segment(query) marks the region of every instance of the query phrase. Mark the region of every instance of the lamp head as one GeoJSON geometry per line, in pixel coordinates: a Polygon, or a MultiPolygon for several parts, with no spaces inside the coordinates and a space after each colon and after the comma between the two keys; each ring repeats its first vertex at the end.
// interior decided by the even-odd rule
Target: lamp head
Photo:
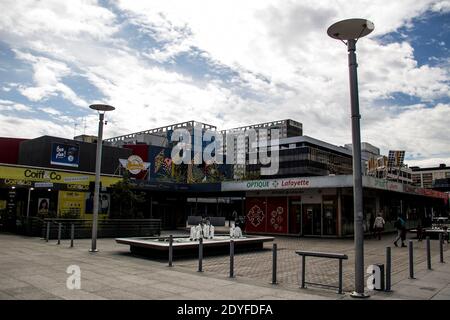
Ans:
{"type": "Polygon", "coordinates": [[[94,110],[106,112],[107,111],[111,111],[115,110],[115,107],[111,106],[112,105],[100,104],[93,104],[88,107],[94,110]]]}
{"type": "Polygon", "coordinates": [[[371,21],[364,19],[347,19],[335,23],[328,28],[327,33],[330,37],[340,40],[347,40],[358,39],[367,35],[371,33],[374,29],[374,25],[371,21]]]}

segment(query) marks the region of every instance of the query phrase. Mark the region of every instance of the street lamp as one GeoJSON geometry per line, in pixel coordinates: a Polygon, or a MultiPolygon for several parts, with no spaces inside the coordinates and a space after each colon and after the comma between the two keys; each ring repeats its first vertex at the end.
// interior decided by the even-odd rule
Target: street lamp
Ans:
{"type": "Polygon", "coordinates": [[[353,180],[354,216],[354,233],[355,255],[355,290],[352,294],[353,297],[363,298],[368,296],[364,291],[364,240],[363,217],[363,198],[361,154],[360,121],[358,87],[357,73],[356,44],[359,38],[366,36],[374,30],[374,24],[370,21],[363,19],[346,19],[338,22],[330,26],[327,31],[328,35],[335,39],[341,40],[347,47],[348,53],[351,105],[352,131],[353,180]]]}
{"type": "Polygon", "coordinates": [[[94,110],[97,110],[99,115],[99,122],[97,143],[96,156],[95,181],[93,212],[92,235],[92,240],[90,252],[97,252],[97,244],[96,246],[97,238],[98,212],[99,208],[100,176],[101,167],[102,147],[103,125],[104,116],[105,112],[114,110],[115,108],[113,106],[102,104],[93,104],[88,107],[94,110]]]}

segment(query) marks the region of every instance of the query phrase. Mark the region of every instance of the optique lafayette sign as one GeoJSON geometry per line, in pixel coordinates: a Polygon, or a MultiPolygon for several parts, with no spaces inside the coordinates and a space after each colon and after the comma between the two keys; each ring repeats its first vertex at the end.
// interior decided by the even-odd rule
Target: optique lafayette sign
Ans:
{"type": "MultiPolygon", "coordinates": [[[[244,182],[233,183],[232,188],[235,189],[237,188],[241,190],[263,190],[284,189],[288,189],[309,188],[311,185],[311,181],[307,178],[293,178],[291,179],[277,179],[259,180],[255,180],[244,182]]],[[[226,190],[226,185],[224,183],[222,189],[224,189],[224,185],[226,190]]]]}

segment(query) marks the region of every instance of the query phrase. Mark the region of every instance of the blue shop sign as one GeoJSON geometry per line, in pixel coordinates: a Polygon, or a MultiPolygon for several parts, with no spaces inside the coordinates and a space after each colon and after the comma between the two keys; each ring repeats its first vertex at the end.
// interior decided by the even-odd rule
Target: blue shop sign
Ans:
{"type": "Polygon", "coordinates": [[[79,167],[79,146],[73,145],[54,143],[52,143],[51,164],[56,165],[75,167],[79,167]]]}

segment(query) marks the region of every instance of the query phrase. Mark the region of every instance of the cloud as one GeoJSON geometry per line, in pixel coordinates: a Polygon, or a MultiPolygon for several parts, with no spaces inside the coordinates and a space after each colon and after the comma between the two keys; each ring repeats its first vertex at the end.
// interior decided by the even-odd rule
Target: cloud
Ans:
{"type": "MultiPolygon", "coordinates": [[[[385,43],[379,37],[414,23],[414,18],[421,17],[429,10],[445,13],[448,2],[429,0],[335,2],[321,1],[230,0],[226,1],[133,1],[123,0],[103,6],[96,1],[1,1],[0,8],[4,14],[0,23],[0,36],[15,52],[16,58],[31,66],[33,84],[20,83],[17,90],[32,102],[45,102],[48,107],[42,110],[51,116],[59,116],[51,112],[62,109],[47,102],[51,98],[61,98],[77,106],[85,106],[98,100],[68,81],[75,75],[87,81],[82,85],[94,88],[102,96],[100,101],[112,104],[118,108],[107,115],[109,123],[104,136],[119,135],[192,119],[207,122],[225,128],[292,117],[303,123],[305,134],[340,145],[351,141],[349,111],[347,53],[344,45],[326,36],[327,26],[340,19],[357,16],[367,17],[375,22],[376,29],[371,35],[358,42],[359,77],[363,138],[385,150],[404,148],[416,158],[447,156],[450,152],[444,113],[448,112],[449,84],[449,63],[419,65],[410,39],[385,43]],[[402,94],[419,101],[409,106],[397,104],[396,94],[402,94]],[[428,129],[423,123],[424,116],[430,119],[428,129]],[[439,131],[447,135],[433,134],[439,131]]],[[[94,134],[96,119],[94,115],[87,123],[94,134]]],[[[59,118],[68,126],[71,118],[59,118]]],[[[40,120],[32,123],[37,126],[40,120]]]]}
{"type": "Polygon", "coordinates": [[[86,106],[86,102],[77,96],[73,90],[61,82],[61,79],[72,74],[70,68],[64,63],[46,58],[41,56],[35,56],[31,54],[22,52],[18,50],[14,50],[17,58],[24,61],[32,64],[33,72],[33,79],[35,86],[31,87],[23,85],[19,86],[19,92],[32,101],[40,101],[51,96],[55,96],[59,93],[66,99],[79,106],[86,106]]]}
{"type": "Polygon", "coordinates": [[[34,112],[34,111],[31,107],[18,103],[12,102],[14,101],[0,99],[0,110],[3,111],[10,111],[29,112],[34,112]]]}

